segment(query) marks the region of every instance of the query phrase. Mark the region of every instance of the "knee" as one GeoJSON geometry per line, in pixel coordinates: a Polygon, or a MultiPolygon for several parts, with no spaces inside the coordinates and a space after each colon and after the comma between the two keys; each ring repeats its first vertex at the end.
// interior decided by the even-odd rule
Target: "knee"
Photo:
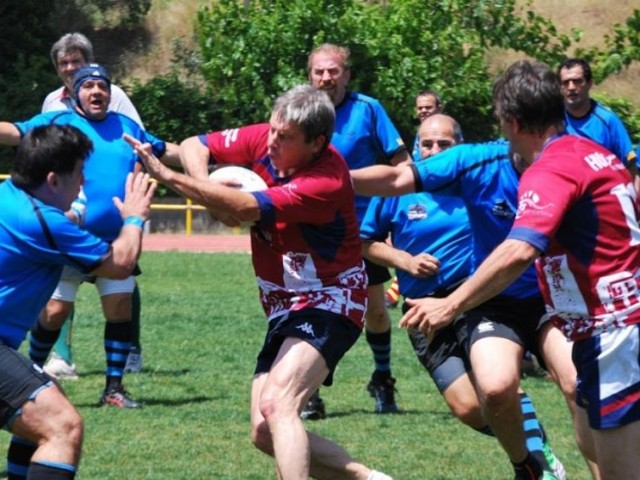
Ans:
{"type": "Polygon", "coordinates": [[[483,388],[481,396],[485,408],[491,410],[499,410],[507,406],[513,400],[517,401],[518,397],[517,390],[517,384],[505,383],[494,383],[483,388]]]}
{"type": "Polygon", "coordinates": [[[79,452],[82,446],[84,433],[84,426],[83,421],[79,414],[73,409],[65,415],[61,422],[60,432],[64,435],[66,441],[75,451],[79,452]]]}
{"type": "Polygon", "coordinates": [[[385,305],[382,306],[370,304],[367,309],[365,317],[365,320],[367,328],[372,329],[376,331],[387,331],[390,327],[390,318],[387,311],[385,305]]]}
{"type": "Polygon", "coordinates": [[[273,447],[271,435],[266,421],[262,420],[257,424],[252,425],[251,440],[254,446],[259,450],[269,455],[273,455],[273,447]]]}
{"type": "Polygon", "coordinates": [[[40,316],[42,323],[48,326],[55,326],[59,328],[67,317],[68,317],[72,309],[73,305],[72,303],[55,301],[50,301],[45,308],[44,313],[40,316]]]}

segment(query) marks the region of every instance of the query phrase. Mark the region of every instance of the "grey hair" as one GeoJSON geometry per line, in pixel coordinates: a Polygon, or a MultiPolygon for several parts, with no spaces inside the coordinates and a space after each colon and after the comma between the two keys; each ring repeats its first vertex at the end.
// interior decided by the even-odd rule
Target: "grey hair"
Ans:
{"type": "Polygon", "coordinates": [[[65,34],[57,41],[53,45],[50,52],[51,59],[56,69],[58,65],[57,61],[60,55],[65,55],[76,50],[80,51],[83,56],[86,63],[91,63],[94,61],[93,46],[87,37],[80,33],[75,32],[65,34]]]}
{"type": "Polygon", "coordinates": [[[335,110],[332,102],[326,93],[306,84],[293,87],[276,99],[272,112],[278,120],[286,123],[291,122],[297,124],[305,135],[305,141],[310,142],[322,135],[326,140],[323,150],[329,143],[334,130],[335,118],[335,110]]]}

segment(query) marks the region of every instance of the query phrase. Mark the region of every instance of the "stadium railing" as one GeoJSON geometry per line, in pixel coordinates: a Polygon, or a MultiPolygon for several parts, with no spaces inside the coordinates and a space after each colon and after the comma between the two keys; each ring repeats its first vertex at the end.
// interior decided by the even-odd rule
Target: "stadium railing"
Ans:
{"type": "MultiPolygon", "coordinates": [[[[185,199],[185,204],[151,204],[151,210],[161,210],[170,211],[183,210],[185,213],[185,235],[190,236],[193,230],[193,212],[199,210],[205,210],[205,207],[195,204],[189,199],[185,199]]],[[[10,174],[0,174],[0,181],[10,178],[10,174]]]]}

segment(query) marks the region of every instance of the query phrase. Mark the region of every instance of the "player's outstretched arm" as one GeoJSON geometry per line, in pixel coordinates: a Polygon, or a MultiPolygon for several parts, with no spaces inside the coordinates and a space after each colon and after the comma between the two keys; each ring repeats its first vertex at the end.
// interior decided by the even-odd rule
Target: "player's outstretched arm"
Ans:
{"type": "Polygon", "coordinates": [[[166,165],[175,168],[181,168],[182,164],[180,158],[180,147],[178,144],[170,142],[165,142],[166,149],[164,154],[159,159],[166,165]]]}
{"type": "Polygon", "coordinates": [[[384,197],[397,196],[415,191],[415,182],[413,170],[410,165],[402,164],[397,166],[378,165],[350,171],[356,193],[361,195],[372,196],[382,196],[384,197]]]}
{"type": "Polygon", "coordinates": [[[0,122],[0,144],[12,146],[16,146],[20,143],[21,137],[20,132],[16,126],[12,123],[8,122],[0,122]]]}
{"type": "Polygon", "coordinates": [[[190,176],[197,178],[206,179],[208,176],[209,150],[200,140],[197,136],[186,138],[180,145],[180,162],[186,173],[190,176]]]}

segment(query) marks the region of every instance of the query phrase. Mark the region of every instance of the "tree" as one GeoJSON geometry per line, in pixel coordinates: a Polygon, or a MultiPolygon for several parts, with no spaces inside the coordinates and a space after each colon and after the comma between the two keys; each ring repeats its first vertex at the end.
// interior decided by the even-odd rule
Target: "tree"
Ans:
{"type": "Polygon", "coordinates": [[[198,34],[204,79],[221,105],[221,117],[227,126],[266,120],[274,97],[294,84],[306,81],[305,72],[308,53],[321,42],[329,42],[348,46],[352,53],[352,87],[377,97],[388,110],[406,139],[412,138],[415,128],[412,108],[414,95],[422,89],[431,88],[440,92],[447,105],[447,112],[461,120],[467,140],[486,139],[497,134],[491,115],[491,79],[485,59],[486,49],[490,46],[514,48],[542,60],[558,62],[572,42],[569,37],[558,34],[552,22],[528,11],[521,17],[516,12],[515,0],[445,0],[429,3],[427,9],[424,0],[405,0],[401,2],[368,2],[361,0],[220,0],[198,13],[198,34]]]}

